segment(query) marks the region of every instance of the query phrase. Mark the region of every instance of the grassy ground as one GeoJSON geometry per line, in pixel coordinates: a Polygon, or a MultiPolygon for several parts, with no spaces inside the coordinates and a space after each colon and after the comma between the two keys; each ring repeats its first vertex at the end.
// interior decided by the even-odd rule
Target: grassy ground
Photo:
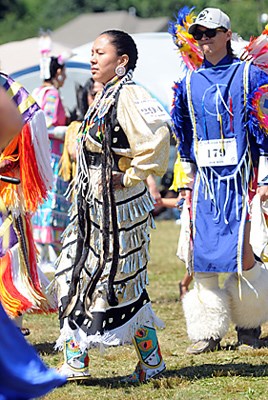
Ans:
{"type": "MultiPolygon", "coordinates": [[[[90,366],[92,377],[86,384],[69,383],[46,396],[44,400],[66,400],[73,399],[86,400],[91,399],[128,400],[171,399],[190,400],[212,399],[223,400],[236,399],[267,399],[268,367],[268,349],[240,351],[235,346],[236,338],[234,327],[230,327],[228,334],[222,342],[222,350],[213,353],[195,356],[185,355],[185,349],[189,343],[187,338],[185,324],[181,304],[178,300],[178,282],[184,273],[184,265],[180,264],[175,256],[179,230],[173,221],[158,221],[157,230],[152,232],[151,253],[151,261],[149,265],[149,274],[150,280],[149,293],[152,300],[154,309],[157,313],[166,323],[166,329],[158,333],[159,341],[161,345],[162,353],[167,365],[167,369],[162,379],[158,379],[138,387],[126,387],[120,384],[119,379],[133,371],[137,361],[135,352],[132,346],[108,349],[102,356],[98,350],[90,351],[90,366]]],[[[52,367],[56,367],[62,362],[62,354],[55,352],[53,348],[56,339],[59,332],[57,315],[44,316],[38,315],[30,315],[25,318],[24,325],[30,328],[32,333],[29,337],[29,341],[34,344],[44,361],[52,367]]],[[[263,330],[263,337],[268,334],[268,325],[264,325],[263,330]]]]}

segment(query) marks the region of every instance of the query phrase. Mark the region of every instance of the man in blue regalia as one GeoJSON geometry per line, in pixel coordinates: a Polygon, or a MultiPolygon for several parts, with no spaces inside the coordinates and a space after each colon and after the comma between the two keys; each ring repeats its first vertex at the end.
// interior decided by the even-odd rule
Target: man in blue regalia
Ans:
{"type": "Polygon", "coordinates": [[[194,23],[189,26],[188,33],[192,34],[203,52],[204,60],[200,68],[194,71],[188,71],[185,78],[175,85],[172,115],[176,134],[179,143],[180,171],[181,181],[179,187],[180,197],[184,198],[191,206],[193,225],[193,266],[195,281],[194,288],[183,298],[183,307],[186,320],[188,336],[193,343],[186,351],[191,354],[196,354],[217,349],[221,340],[228,330],[230,320],[235,324],[238,335],[238,342],[256,347],[262,346],[263,342],[260,338],[261,324],[268,320],[268,304],[267,300],[268,272],[261,259],[256,257],[249,242],[250,232],[250,202],[256,194],[261,202],[268,200],[268,142],[267,127],[264,121],[267,116],[268,75],[251,62],[244,62],[234,56],[231,46],[232,31],[229,17],[219,9],[205,8],[197,17],[194,23]],[[219,273],[230,273],[222,289],[218,284],[219,273]]]}

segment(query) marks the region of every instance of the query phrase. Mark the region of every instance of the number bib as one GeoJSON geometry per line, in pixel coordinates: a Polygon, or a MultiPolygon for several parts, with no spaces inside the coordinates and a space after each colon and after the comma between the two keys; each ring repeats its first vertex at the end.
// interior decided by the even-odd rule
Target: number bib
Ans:
{"type": "Polygon", "coordinates": [[[221,139],[203,140],[198,142],[198,155],[197,157],[199,166],[203,167],[216,166],[220,166],[235,165],[238,163],[237,146],[235,137],[230,139],[221,139]]]}
{"type": "Polygon", "coordinates": [[[148,99],[141,101],[135,101],[135,103],[140,112],[142,116],[146,121],[148,123],[154,123],[157,121],[167,121],[171,118],[164,108],[157,100],[152,98],[153,99],[148,99]]]}

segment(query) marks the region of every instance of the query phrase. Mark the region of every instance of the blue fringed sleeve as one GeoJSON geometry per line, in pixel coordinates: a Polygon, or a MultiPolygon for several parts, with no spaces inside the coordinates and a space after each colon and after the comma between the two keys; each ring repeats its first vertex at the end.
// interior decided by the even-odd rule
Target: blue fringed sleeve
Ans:
{"type": "Polygon", "coordinates": [[[174,131],[178,144],[178,157],[174,167],[174,177],[172,187],[172,189],[178,191],[185,188],[192,189],[193,185],[196,167],[193,159],[193,130],[188,110],[187,93],[186,95],[185,79],[180,82],[175,84],[174,88],[174,94],[173,105],[171,113],[174,131]]]}
{"type": "Polygon", "coordinates": [[[171,112],[172,122],[173,120],[174,131],[178,144],[178,149],[180,153],[181,158],[189,160],[189,161],[193,159],[192,149],[193,139],[193,131],[188,109],[187,95],[186,93],[185,78],[180,82],[175,83],[173,89],[174,91],[173,104],[171,112]]]}

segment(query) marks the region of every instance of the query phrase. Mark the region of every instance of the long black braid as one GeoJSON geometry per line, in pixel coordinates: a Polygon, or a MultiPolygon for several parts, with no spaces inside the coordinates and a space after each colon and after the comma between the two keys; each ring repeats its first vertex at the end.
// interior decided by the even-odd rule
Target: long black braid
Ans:
{"type": "MultiPolygon", "coordinates": [[[[79,293],[80,285],[81,274],[83,270],[89,251],[90,245],[90,236],[91,224],[89,212],[89,205],[85,199],[80,188],[77,194],[77,209],[78,219],[76,247],[76,253],[73,268],[72,276],[69,288],[68,295],[68,300],[65,307],[63,307],[62,315],[69,314],[76,305],[80,297],[77,296],[74,302],[71,307],[71,311],[69,305],[75,297],[75,295],[79,293]]],[[[83,145],[82,151],[86,154],[86,150],[83,145]]]]}
{"type": "MultiPolygon", "coordinates": [[[[110,113],[107,119],[107,129],[108,133],[107,137],[109,141],[108,145],[104,147],[107,147],[106,154],[107,159],[109,162],[110,175],[109,184],[109,195],[110,199],[106,199],[110,202],[111,219],[112,223],[113,241],[113,248],[112,263],[110,272],[108,280],[108,295],[107,299],[110,306],[114,306],[118,304],[118,300],[115,295],[113,286],[114,280],[117,270],[118,263],[119,257],[119,236],[117,220],[117,214],[115,197],[113,185],[112,172],[112,168],[113,158],[111,152],[112,125],[111,119],[111,115],[110,113]]],[[[106,206],[104,208],[104,215],[106,215],[106,206]]],[[[110,208],[108,203],[107,208],[110,208]]]]}
{"type": "Polygon", "coordinates": [[[106,123],[105,134],[102,145],[101,162],[102,167],[101,174],[103,206],[102,222],[103,246],[102,253],[103,255],[93,276],[92,277],[85,293],[83,304],[88,303],[89,299],[91,299],[94,291],[108,260],[110,245],[110,220],[112,221],[113,243],[113,248],[112,263],[108,283],[108,295],[107,300],[110,306],[114,306],[118,304],[118,300],[115,295],[113,286],[114,278],[116,274],[119,256],[119,239],[117,221],[115,198],[113,186],[112,175],[113,158],[111,152],[111,135],[112,131],[110,118],[106,117],[106,123]]]}

